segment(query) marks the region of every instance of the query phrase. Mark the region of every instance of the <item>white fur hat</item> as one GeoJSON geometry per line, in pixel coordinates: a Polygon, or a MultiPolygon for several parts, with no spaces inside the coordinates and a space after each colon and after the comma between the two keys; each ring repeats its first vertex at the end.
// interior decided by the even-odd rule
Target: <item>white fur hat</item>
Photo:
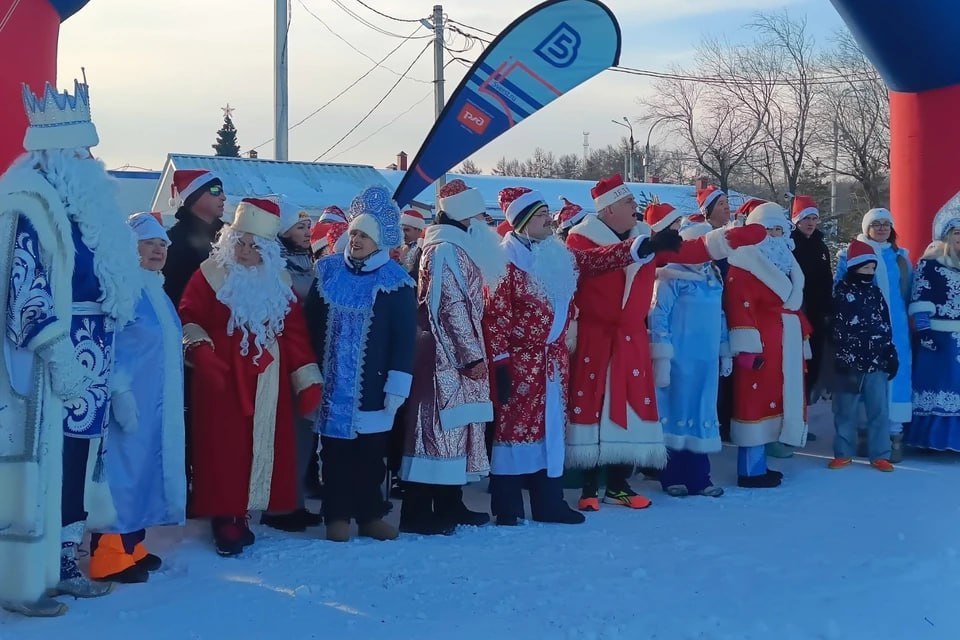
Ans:
{"type": "Polygon", "coordinates": [[[766,202],[754,208],[747,217],[746,224],[759,224],[763,226],[767,229],[780,228],[786,233],[792,230],[792,225],[789,219],[787,211],[778,204],[771,202],[766,202]]]}
{"type": "Polygon", "coordinates": [[[861,228],[863,234],[867,235],[870,224],[876,221],[889,221],[893,227],[894,223],[892,214],[887,208],[874,208],[867,212],[862,219],[861,228]]]}

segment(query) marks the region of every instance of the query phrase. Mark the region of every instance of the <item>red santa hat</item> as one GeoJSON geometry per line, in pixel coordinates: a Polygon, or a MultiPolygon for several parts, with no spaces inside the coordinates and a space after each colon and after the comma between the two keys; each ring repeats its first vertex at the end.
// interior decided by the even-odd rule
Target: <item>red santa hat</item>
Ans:
{"type": "Polygon", "coordinates": [[[887,208],[875,208],[868,211],[864,216],[862,220],[862,233],[867,236],[870,225],[874,222],[881,221],[888,221],[894,227],[894,222],[892,214],[887,208]]]}
{"type": "Polygon", "coordinates": [[[649,224],[654,232],[659,232],[664,230],[672,224],[683,217],[682,213],[677,210],[671,205],[667,203],[661,203],[654,201],[647,205],[644,214],[644,221],[649,224]]]}
{"type": "Polygon", "coordinates": [[[847,265],[848,269],[853,269],[857,267],[870,262],[877,263],[878,259],[873,247],[866,243],[856,239],[854,239],[847,248],[847,265]]]}
{"type": "Polygon", "coordinates": [[[576,204],[571,202],[565,197],[561,197],[561,201],[563,202],[563,206],[559,212],[555,215],[555,220],[559,229],[565,231],[570,229],[583,220],[588,214],[583,208],[576,204]]]}
{"type": "Polygon", "coordinates": [[[757,207],[767,202],[767,201],[757,198],[750,198],[741,204],[734,214],[738,216],[744,215],[748,215],[757,207]]]}
{"type": "Polygon", "coordinates": [[[792,208],[792,221],[795,225],[808,216],[819,216],[819,211],[817,207],[816,202],[813,197],[808,196],[798,195],[794,197],[792,208]]]}
{"type": "Polygon", "coordinates": [[[324,223],[334,222],[345,223],[347,222],[345,213],[338,206],[332,205],[325,208],[317,222],[324,223]]]}
{"type": "Polygon", "coordinates": [[[420,212],[413,209],[410,209],[403,211],[400,217],[400,225],[412,227],[419,230],[422,230],[426,228],[426,222],[423,215],[420,212]]]}
{"type": "Polygon", "coordinates": [[[276,239],[281,225],[279,204],[271,200],[263,198],[244,198],[237,207],[231,227],[238,231],[251,234],[261,238],[270,239],[276,239]]]}
{"type": "Polygon", "coordinates": [[[698,190],[696,195],[699,208],[704,215],[708,214],[711,206],[715,202],[722,196],[727,194],[715,186],[711,185],[703,189],[698,190]]]}
{"type": "Polygon", "coordinates": [[[778,204],[771,202],[765,202],[753,209],[746,219],[746,225],[759,224],[768,229],[780,228],[786,233],[790,231],[792,225],[788,219],[786,210],[778,204]]]}
{"type": "Polygon", "coordinates": [[[633,194],[625,184],[620,174],[616,174],[601,180],[591,189],[591,195],[594,199],[596,210],[599,212],[609,206],[624,198],[631,197],[633,194]]]}
{"type": "Polygon", "coordinates": [[[314,224],[311,230],[310,241],[311,250],[315,253],[319,253],[323,248],[327,246],[327,232],[329,229],[329,223],[323,223],[318,221],[318,222],[314,224]]]}
{"type": "Polygon", "coordinates": [[[548,206],[541,193],[525,187],[509,187],[500,191],[498,200],[500,206],[513,229],[518,233],[522,233],[535,213],[540,209],[548,206]]]}
{"type": "Polygon", "coordinates": [[[345,248],[347,236],[348,224],[344,223],[331,223],[326,236],[327,243],[332,249],[334,253],[341,253],[345,248]]]}
{"type": "Polygon", "coordinates": [[[456,221],[464,221],[486,212],[486,205],[478,189],[470,188],[459,178],[443,185],[439,193],[438,208],[450,219],[456,221]]]}
{"type": "Polygon", "coordinates": [[[171,197],[169,203],[171,207],[181,207],[196,194],[198,199],[203,190],[217,184],[222,188],[223,184],[221,178],[213,172],[208,170],[175,170],[171,186],[171,197]]]}

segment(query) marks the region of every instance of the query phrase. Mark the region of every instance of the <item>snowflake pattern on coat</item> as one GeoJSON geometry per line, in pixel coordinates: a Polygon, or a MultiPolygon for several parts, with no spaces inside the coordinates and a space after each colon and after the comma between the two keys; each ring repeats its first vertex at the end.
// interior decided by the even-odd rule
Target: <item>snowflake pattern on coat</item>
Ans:
{"type": "Polygon", "coordinates": [[[882,371],[889,373],[895,371],[897,364],[897,354],[892,339],[892,333],[887,306],[880,290],[875,284],[854,283],[845,279],[837,282],[834,289],[833,306],[832,339],[835,347],[836,369],[840,373],[855,372],[868,373],[882,371]]]}

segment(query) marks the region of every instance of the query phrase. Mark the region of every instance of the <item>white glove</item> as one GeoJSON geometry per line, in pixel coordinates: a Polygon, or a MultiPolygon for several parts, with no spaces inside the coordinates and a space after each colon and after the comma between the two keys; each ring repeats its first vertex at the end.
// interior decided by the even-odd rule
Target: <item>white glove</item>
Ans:
{"type": "Polygon", "coordinates": [[[654,358],[653,363],[654,383],[657,388],[663,388],[668,387],[670,383],[671,367],[671,363],[669,359],[665,358],[654,358]]]}
{"type": "Polygon", "coordinates": [[[733,370],[733,357],[720,357],[720,375],[723,377],[727,377],[731,375],[733,370]]]}
{"type": "Polygon", "coordinates": [[[389,393],[385,394],[384,402],[385,410],[391,414],[395,414],[407,398],[401,396],[389,393]]]}
{"type": "Polygon", "coordinates": [[[52,390],[59,397],[64,400],[79,398],[95,381],[77,360],[70,338],[63,337],[42,350],[37,354],[47,363],[50,373],[52,390]]]}
{"type": "Polygon", "coordinates": [[[135,433],[138,427],[139,415],[135,397],[131,391],[123,391],[112,395],[111,400],[111,408],[116,424],[126,433],[135,433]]]}

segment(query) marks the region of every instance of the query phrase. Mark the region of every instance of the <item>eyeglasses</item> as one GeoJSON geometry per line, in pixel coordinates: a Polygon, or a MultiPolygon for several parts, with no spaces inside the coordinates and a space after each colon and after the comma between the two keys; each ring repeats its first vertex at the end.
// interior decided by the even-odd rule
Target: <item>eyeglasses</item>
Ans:
{"type": "Polygon", "coordinates": [[[894,226],[889,222],[881,222],[872,222],[869,226],[869,228],[874,229],[890,229],[894,226]]]}
{"type": "Polygon", "coordinates": [[[209,194],[213,196],[219,196],[223,194],[223,190],[222,186],[218,185],[211,185],[208,190],[209,194]]]}

